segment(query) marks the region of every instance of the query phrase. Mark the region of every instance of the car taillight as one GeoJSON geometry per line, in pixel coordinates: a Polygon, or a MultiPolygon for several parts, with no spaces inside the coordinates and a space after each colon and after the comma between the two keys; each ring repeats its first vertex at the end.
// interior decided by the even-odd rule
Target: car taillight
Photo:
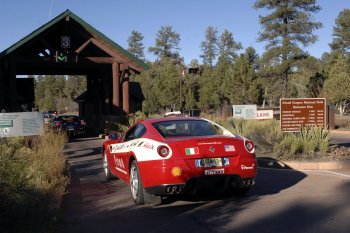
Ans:
{"type": "Polygon", "coordinates": [[[253,142],[249,140],[245,140],[245,146],[246,150],[250,153],[253,153],[254,151],[254,146],[253,142]]]}
{"type": "Polygon", "coordinates": [[[162,146],[158,146],[157,150],[158,154],[162,157],[165,157],[169,155],[169,148],[167,146],[161,145],[162,146]]]}
{"type": "Polygon", "coordinates": [[[60,121],[56,121],[55,124],[56,126],[60,126],[61,124],[61,122],[60,121]]]}

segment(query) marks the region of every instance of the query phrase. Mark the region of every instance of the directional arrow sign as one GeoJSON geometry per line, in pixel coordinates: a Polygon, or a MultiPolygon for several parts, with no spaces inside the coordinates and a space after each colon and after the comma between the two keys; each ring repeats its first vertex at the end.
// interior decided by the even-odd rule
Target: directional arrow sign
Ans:
{"type": "Polygon", "coordinates": [[[63,52],[56,52],[56,62],[67,62],[68,60],[68,54],[63,52]]]}

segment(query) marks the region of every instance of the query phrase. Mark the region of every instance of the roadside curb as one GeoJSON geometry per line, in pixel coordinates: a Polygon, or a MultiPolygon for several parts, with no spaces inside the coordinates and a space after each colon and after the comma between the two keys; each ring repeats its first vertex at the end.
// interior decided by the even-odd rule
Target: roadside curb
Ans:
{"type": "Polygon", "coordinates": [[[265,158],[257,158],[259,167],[278,169],[283,169],[304,170],[339,170],[341,169],[346,170],[350,170],[350,160],[327,161],[321,162],[316,162],[288,161],[280,161],[273,158],[269,158],[263,157],[265,158]]]}
{"type": "Polygon", "coordinates": [[[339,161],[319,162],[292,162],[294,161],[288,162],[283,162],[290,167],[295,170],[337,170],[341,169],[350,170],[350,162],[349,160],[345,160],[343,161],[339,161]]]}
{"type": "Polygon", "coordinates": [[[330,130],[330,134],[350,134],[350,130],[330,130]]]}

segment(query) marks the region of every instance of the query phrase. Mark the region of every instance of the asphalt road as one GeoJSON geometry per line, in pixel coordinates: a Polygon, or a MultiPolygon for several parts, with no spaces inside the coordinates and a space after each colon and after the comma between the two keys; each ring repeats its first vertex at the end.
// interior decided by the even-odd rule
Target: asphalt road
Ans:
{"type": "Polygon", "coordinates": [[[341,146],[350,147],[350,131],[334,130],[333,129],[330,133],[330,142],[333,144],[337,144],[335,145],[341,146]]]}
{"type": "Polygon", "coordinates": [[[287,169],[273,169],[259,168],[256,184],[245,197],[225,197],[218,193],[208,193],[195,197],[182,197],[175,199],[167,199],[160,205],[154,206],[150,205],[136,206],[131,199],[128,186],[119,180],[106,182],[103,176],[100,150],[103,140],[91,138],[74,141],[66,144],[66,151],[71,167],[71,183],[68,189],[69,193],[64,197],[62,206],[65,219],[65,233],[80,233],[107,232],[124,233],[135,232],[139,233],[146,232],[158,233],[207,232],[243,232],[256,233],[287,232],[348,233],[350,228],[350,175],[348,171],[298,171],[287,169]]]}

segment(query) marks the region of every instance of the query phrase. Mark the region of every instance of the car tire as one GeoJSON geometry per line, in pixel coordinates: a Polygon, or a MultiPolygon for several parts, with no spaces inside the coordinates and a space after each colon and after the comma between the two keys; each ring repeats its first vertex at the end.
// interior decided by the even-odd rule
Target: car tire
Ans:
{"type": "Polygon", "coordinates": [[[104,173],[106,180],[110,180],[114,178],[114,177],[111,173],[109,164],[106,150],[104,151],[103,162],[103,167],[104,173]]]}
{"type": "Polygon", "coordinates": [[[144,191],[140,175],[136,160],[133,160],[130,167],[130,190],[133,201],[138,205],[142,205],[145,204],[144,197],[144,191]]]}

